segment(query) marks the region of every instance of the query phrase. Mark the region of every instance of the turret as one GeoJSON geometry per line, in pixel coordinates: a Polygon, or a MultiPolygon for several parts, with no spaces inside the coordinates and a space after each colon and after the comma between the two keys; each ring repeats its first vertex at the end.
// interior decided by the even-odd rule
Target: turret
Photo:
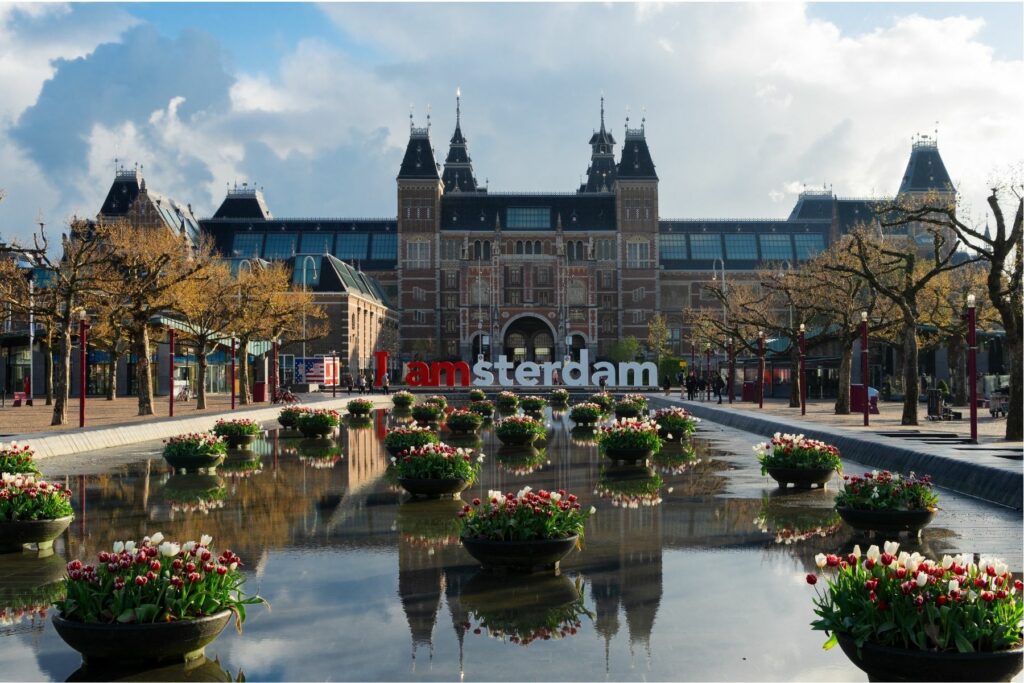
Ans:
{"type": "Polygon", "coordinates": [[[450,148],[445,161],[444,170],[442,178],[444,185],[445,192],[478,192],[477,182],[474,175],[470,155],[469,157],[467,142],[461,130],[461,92],[457,89],[456,106],[456,125],[454,133],[450,141],[450,148]]]}
{"type": "Polygon", "coordinates": [[[604,116],[604,98],[602,95],[600,113],[600,129],[593,133],[589,143],[592,148],[592,156],[587,172],[587,181],[581,185],[579,192],[610,192],[616,180],[617,172],[614,156],[614,150],[615,140],[611,133],[606,130],[604,116]]]}

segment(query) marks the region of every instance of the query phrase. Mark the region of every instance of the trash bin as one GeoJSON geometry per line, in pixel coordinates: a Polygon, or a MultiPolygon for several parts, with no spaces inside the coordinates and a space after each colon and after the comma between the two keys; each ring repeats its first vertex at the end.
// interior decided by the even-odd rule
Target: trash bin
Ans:
{"type": "Polygon", "coordinates": [[[756,389],[756,382],[750,381],[744,381],[742,389],[742,402],[754,402],[757,400],[756,389]]]}
{"type": "Polygon", "coordinates": [[[850,384],[850,409],[852,413],[862,413],[864,409],[864,385],[860,384],[850,384]]]}
{"type": "Polygon", "coordinates": [[[256,381],[253,385],[253,401],[257,403],[267,402],[267,385],[265,381],[256,381]]]}

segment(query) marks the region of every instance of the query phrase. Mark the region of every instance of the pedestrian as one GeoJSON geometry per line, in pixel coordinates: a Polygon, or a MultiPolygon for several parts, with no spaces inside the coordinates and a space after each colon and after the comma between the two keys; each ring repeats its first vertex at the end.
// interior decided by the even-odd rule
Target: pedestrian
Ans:
{"type": "Polygon", "coordinates": [[[670,396],[671,392],[671,380],[667,373],[663,380],[663,385],[665,396],[670,396]]]}
{"type": "Polygon", "coordinates": [[[697,382],[697,390],[698,396],[702,401],[705,400],[704,395],[707,388],[707,383],[705,379],[701,378],[697,382]]]}
{"type": "Polygon", "coordinates": [[[557,386],[561,384],[559,373],[557,369],[555,369],[552,374],[552,380],[554,385],[557,386]]]}
{"type": "Polygon", "coordinates": [[[351,373],[347,373],[344,380],[348,395],[352,394],[354,379],[351,373]]]}
{"type": "Polygon", "coordinates": [[[694,382],[695,380],[692,372],[687,375],[685,383],[686,390],[687,396],[687,400],[693,400],[694,386],[694,382]]]}
{"type": "Polygon", "coordinates": [[[382,389],[384,394],[389,396],[389,391],[390,383],[389,374],[385,373],[382,378],[382,389]]]}
{"type": "Polygon", "coordinates": [[[601,393],[605,392],[606,388],[606,380],[602,375],[602,377],[599,381],[599,386],[601,393]]]}
{"type": "Polygon", "coordinates": [[[357,388],[360,395],[364,394],[366,389],[365,382],[365,378],[360,372],[358,379],[357,388]]]}
{"type": "Polygon", "coordinates": [[[716,394],[718,399],[717,403],[722,405],[722,392],[725,387],[725,383],[723,379],[719,373],[715,378],[714,383],[714,390],[716,394]]]}

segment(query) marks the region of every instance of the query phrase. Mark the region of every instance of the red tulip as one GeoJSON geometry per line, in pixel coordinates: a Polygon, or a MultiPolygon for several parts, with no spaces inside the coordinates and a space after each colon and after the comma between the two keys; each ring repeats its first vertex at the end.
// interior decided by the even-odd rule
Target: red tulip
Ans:
{"type": "Polygon", "coordinates": [[[817,583],[818,579],[816,575],[812,573],[806,574],[806,580],[809,585],[814,585],[817,583]]]}

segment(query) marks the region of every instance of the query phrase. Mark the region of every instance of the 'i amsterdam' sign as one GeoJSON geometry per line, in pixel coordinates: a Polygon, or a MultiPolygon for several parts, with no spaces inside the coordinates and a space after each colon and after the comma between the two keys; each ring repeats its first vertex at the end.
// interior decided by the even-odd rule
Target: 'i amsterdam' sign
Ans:
{"type": "MultiPolygon", "coordinates": [[[[472,367],[465,361],[439,361],[429,362],[415,361],[408,364],[408,372],[404,378],[404,383],[411,387],[462,386],[531,386],[555,384],[556,373],[561,385],[579,387],[597,385],[603,380],[610,387],[657,387],[657,366],[652,362],[621,362],[617,364],[603,361],[590,365],[588,351],[582,349],[579,361],[537,363],[526,361],[516,365],[502,355],[494,362],[479,359],[472,367]]],[[[375,354],[376,366],[376,384],[380,386],[388,364],[388,352],[378,350],[375,354]]]]}

